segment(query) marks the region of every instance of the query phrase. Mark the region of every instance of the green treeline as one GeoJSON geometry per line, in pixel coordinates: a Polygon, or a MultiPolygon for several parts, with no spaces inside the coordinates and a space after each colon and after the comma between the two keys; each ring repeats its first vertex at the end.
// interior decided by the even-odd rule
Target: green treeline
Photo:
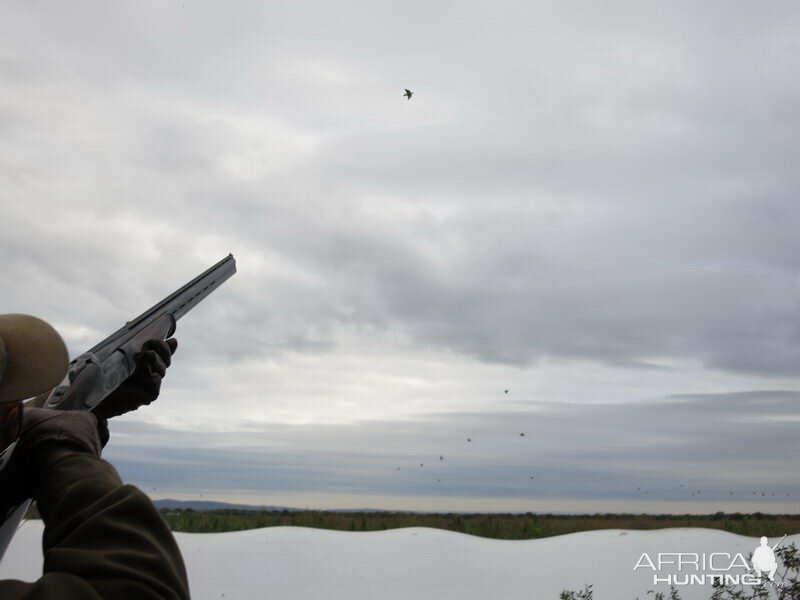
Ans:
{"type": "Polygon", "coordinates": [[[424,514],[396,512],[267,511],[218,510],[204,511],[162,509],[162,514],[173,531],[202,533],[234,531],[276,526],[296,526],[348,531],[377,531],[407,527],[422,527],[437,528],[489,538],[506,539],[532,539],[590,530],[609,529],[645,530],[678,527],[712,528],[752,537],[776,537],[800,533],[800,515],[734,514],[717,513],[710,515],[641,515],[619,514],[571,515],[537,514],[424,514]]]}

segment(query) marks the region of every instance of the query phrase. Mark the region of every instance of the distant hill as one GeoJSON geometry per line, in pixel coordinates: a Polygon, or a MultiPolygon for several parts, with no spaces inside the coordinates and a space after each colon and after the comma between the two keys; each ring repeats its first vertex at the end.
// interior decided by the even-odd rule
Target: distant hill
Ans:
{"type": "Polygon", "coordinates": [[[279,506],[258,506],[210,501],[181,501],[172,499],[154,500],[155,506],[159,509],[189,509],[197,511],[230,510],[274,511],[282,511],[287,510],[291,511],[302,510],[294,508],[279,506]]]}
{"type": "MultiPolygon", "coordinates": [[[[310,509],[305,509],[281,506],[268,506],[264,505],[260,506],[209,501],[181,501],[172,499],[154,500],[155,506],[159,509],[169,509],[173,510],[178,509],[200,511],[229,510],[250,511],[304,511],[310,509]]],[[[331,509],[324,512],[361,513],[393,512],[379,509],[360,508],[358,509],[331,509]]],[[[417,512],[415,511],[402,511],[405,512],[417,512]]]]}

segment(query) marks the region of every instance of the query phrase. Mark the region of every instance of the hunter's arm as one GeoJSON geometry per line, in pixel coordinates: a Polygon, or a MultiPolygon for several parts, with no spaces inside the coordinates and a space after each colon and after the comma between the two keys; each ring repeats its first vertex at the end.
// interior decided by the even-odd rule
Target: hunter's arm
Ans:
{"type": "Polygon", "coordinates": [[[167,525],[148,497],[135,487],[123,484],[116,471],[110,464],[95,456],[60,444],[49,444],[40,451],[48,453],[44,461],[47,466],[40,474],[35,499],[45,524],[43,544],[44,558],[44,577],[33,583],[10,581],[0,582],[0,597],[11,600],[132,599],[189,599],[186,573],[178,547],[167,525]]]}

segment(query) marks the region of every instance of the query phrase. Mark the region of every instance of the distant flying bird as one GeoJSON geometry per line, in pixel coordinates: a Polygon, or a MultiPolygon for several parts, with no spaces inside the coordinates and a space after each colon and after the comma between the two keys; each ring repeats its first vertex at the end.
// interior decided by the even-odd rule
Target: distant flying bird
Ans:
{"type": "Polygon", "coordinates": [[[522,437],[526,436],[525,435],[525,434],[521,432],[519,435],[522,437]]]}
{"type": "Polygon", "coordinates": [[[467,441],[470,442],[472,441],[471,438],[467,438],[467,441]]]}
{"type": "Polygon", "coordinates": [[[503,393],[508,394],[509,390],[507,389],[503,391],[505,392],[503,393]]]}
{"type": "Polygon", "coordinates": [[[424,466],[423,463],[420,463],[420,467],[423,467],[424,466]]]}
{"type": "Polygon", "coordinates": [[[531,481],[532,480],[536,478],[534,476],[530,476],[531,481]]]}
{"type": "Polygon", "coordinates": [[[405,89],[405,93],[404,96],[408,99],[410,100],[413,94],[413,92],[408,89],[405,89]]]}
{"type": "Polygon", "coordinates": [[[440,459],[438,460],[443,461],[444,459],[442,458],[444,457],[440,455],[440,459]]]}

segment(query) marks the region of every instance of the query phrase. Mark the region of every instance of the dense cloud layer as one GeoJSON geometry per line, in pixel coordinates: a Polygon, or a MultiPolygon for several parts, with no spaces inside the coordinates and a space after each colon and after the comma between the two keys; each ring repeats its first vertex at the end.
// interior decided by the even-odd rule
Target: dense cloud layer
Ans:
{"type": "Polygon", "coordinates": [[[109,449],[109,455],[124,473],[160,495],[187,495],[212,489],[229,495],[262,493],[264,498],[293,496],[297,506],[321,493],[349,495],[356,503],[359,496],[484,497],[487,510],[502,510],[507,498],[528,502],[518,509],[536,511],[557,501],[598,499],[614,501],[648,511],[650,501],[717,502],[717,510],[734,511],[757,501],[768,511],[777,503],[794,506],[797,502],[796,457],[800,448],[796,431],[800,417],[798,392],[760,391],[735,394],[685,395],[651,403],[591,405],[558,404],[540,405],[536,412],[448,413],[415,420],[374,421],[344,426],[297,426],[253,425],[237,433],[179,434],[161,428],[128,422],[118,424],[119,439],[109,449]]]}
{"type": "Polygon", "coordinates": [[[289,423],[341,423],[459,410],[496,410],[487,390],[522,384],[530,401],[614,402],[683,393],[795,388],[800,363],[797,135],[800,118],[798,11],[790,1],[758,6],[743,2],[595,5],[513,3],[343,3],[263,4],[186,2],[41,6],[15,2],[0,7],[0,276],[6,284],[0,310],[35,313],[56,323],[76,354],[226,254],[236,254],[241,272],[180,325],[181,350],[169,379],[173,403],[144,419],[181,428],[237,428],[237,418],[289,423]],[[416,91],[410,102],[401,96],[405,86],[416,91]]]}

